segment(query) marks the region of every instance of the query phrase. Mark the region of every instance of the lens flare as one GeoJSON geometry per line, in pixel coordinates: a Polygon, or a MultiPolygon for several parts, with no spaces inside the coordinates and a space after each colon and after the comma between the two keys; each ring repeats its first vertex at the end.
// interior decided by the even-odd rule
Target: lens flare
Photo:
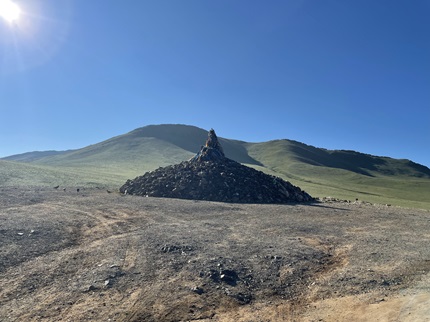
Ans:
{"type": "Polygon", "coordinates": [[[8,22],[11,23],[15,22],[20,19],[19,18],[21,13],[21,10],[19,6],[13,2],[9,0],[0,0],[0,16],[8,22]]]}

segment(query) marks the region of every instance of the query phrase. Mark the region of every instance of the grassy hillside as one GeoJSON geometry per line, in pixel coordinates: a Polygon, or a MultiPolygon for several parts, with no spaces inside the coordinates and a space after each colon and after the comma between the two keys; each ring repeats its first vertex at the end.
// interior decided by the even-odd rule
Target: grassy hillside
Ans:
{"type": "MultiPolygon", "coordinates": [[[[5,160],[28,162],[39,164],[65,167],[69,166],[76,167],[92,165],[101,166],[105,168],[127,166],[134,170],[147,171],[157,167],[177,163],[189,159],[198,152],[207,138],[207,131],[193,126],[181,125],[150,125],[110,139],[78,150],[59,152],[54,151],[26,153],[5,158],[5,160]]],[[[257,161],[250,157],[244,145],[245,142],[220,138],[226,156],[239,162],[251,164],[260,165],[257,161]]]]}
{"type": "Polygon", "coordinates": [[[287,140],[278,140],[263,143],[247,144],[247,148],[251,156],[260,162],[267,168],[275,172],[315,196],[329,196],[352,200],[358,199],[378,203],[405,206],[415,206],[430,209],[430,169],[407,160],[399,160],[386,157],[371,156],[353,151],[333,151],[312,147],[299,142],[287,140]]]}
{"type": "Polygon", "coordinates": [[[95,175],[98,174],[100,183],[110,183],[104,180],[106,175],[112,178],[118,178],[115,182],[118,185],[122,184],[126,179],[135,177],[144,173],[155,169],[159,167],[181,162],[190,158],[193,154],[183,150],[167,142],[155,138],[135,137],[124,141],[120,138],[116,138],[72,152],[72,153],[39,160],[35,163],[39,165],[43,165],[53,167],[67,171],[73,171],[84,172],[95,175]]]}
{"type": "MultiPolygon", "coordinates": [[[[352,200],[357,199],[378,203],[430,209],[430,169],[410,161],[374,156],[352,151],[334,151],[318,148],[290,140],[279,140],[260,143],[247,143],[241,141],[219,138],[227,157],[262,171],[282,177],[317,197],[329,196],[352,200]]],[[[179,125],[151,125],[133,131],[81,149],[57,153],[51,151],[25,154],[10,157],[9,160],[18,160],[23,162],[10,162],[2,161],[0,170],[1,178],[0,185],[24,184],[41,185],[99,185],[113,187],[119,187],[127,180],[159,167],[177,163],[191,158],[204,143],[207,137],[207,131],[193,126],[179,125]]]]}
{"type": "Polygon", "coordinates": [[[0,160],[0,187],[7,186],[48,186],[53,187],[59,185],[62,187],[71,187],[75,188],[82,187],[104,187],[111,188],[116,186],[121,177],[87,169],[66,168],[54,167],[16,162],[0,160]],[[102,174],[103,180],[99,180],[102,174]]]}
{"type": "Polygon", "coordinates": [[[71,150],[67,151],[56,151],[53,150],[49,151],[40,151],[28,152],[11,156],[3,158],[3,160],[11,161],[28,162],[33,162],[43,158],[57,155],[65,153],[71,152],[71,150]]]}
{"type": "MultiPolygon", "coordinates": [[[[121,137],[125,140],[136,137],[152,137],[172,144],[173,145],[191,153],[194,155],[200,150],[200,148],[205,142],[208,136],[207,130],[204,130],[197,127],[185,125],[174,125],[167,124],[163,125],[151,125],[137,129],[121,137]]],[[[244,146],[245,142],[235,140],[225,139],[220,137],[219,139],[222,146],[227,157],[242,163],[260,165],[260,163],[249,156],[248,152],[244,146]]]]}
{"type": "Polygon", "coordinates": [[[426,167],[408,160],[396,159],[370,155],[354,151],[340,150],[329,150],[318,148],[295,141],[287,140],[276,140],[262,143],[247,144],[247,149],[250,155],[264,164],[268,165],[272,168],[277,167],[284,170],[286,165],[299,163],[313,166],[340,169],[367,176],[378,176],[382,175],[401,176],[406,176],[422,178],[430,178],[430,169],[426,167]]]}

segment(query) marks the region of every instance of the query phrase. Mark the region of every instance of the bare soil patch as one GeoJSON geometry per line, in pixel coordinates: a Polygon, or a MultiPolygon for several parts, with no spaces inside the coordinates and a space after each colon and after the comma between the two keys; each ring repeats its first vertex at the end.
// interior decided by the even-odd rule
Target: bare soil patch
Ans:
{"type": "Polygon", "coordinates": [[[349,203],[327,202],[302,205],[258,205],[126,196],[99,190],[54,189],[33,187],[22,188],[0,188],[0,321],[298,321],[427,321],[430,314],[430,211],[370,205],[360,202],[349,203]]]}

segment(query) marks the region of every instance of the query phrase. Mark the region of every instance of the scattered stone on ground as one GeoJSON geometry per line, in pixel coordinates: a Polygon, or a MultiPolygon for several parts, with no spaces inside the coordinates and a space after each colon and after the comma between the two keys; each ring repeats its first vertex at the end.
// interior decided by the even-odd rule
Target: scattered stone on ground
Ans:
{"type": "Polygon", "coordinates": [[[357,315],[363,321],[427,321],[430,314],[430,251],[429,247],[430,211],[370,205],[360,201],[327,203],[267,205],[218,203],[165,198],[145,198],[116,194],[108,194],[103,190],[87,190],[84,196],[71,189],[66,193],[49,188],[32,187],[26,188],[0,187],[0,320],[13,322],[28,321],[102,321],[134,322],[203,321],[315,321],[338,322],[356,320],[357,315]]]}

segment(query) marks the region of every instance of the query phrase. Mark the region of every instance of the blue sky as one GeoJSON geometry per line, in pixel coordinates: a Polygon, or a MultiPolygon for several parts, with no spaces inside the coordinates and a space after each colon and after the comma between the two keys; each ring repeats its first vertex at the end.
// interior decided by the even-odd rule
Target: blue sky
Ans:
{"type": "Polygon", "coordinates": [[[87,146],[145,125],[171,123],[189,124],[208,129],[213,127],[219,136],[255,142],[286,138],[329,149],[349,149],[371,154],[410,159],[430,167],[430,2],[426,0],[403,1],[379,0],[342,1],[260,0],[130,0],[126,1],[94,0],[16,0],[22,11],[20,18],[11,24],[0,17],[0,156],[38,150],[63,150],[87,146]]]}

